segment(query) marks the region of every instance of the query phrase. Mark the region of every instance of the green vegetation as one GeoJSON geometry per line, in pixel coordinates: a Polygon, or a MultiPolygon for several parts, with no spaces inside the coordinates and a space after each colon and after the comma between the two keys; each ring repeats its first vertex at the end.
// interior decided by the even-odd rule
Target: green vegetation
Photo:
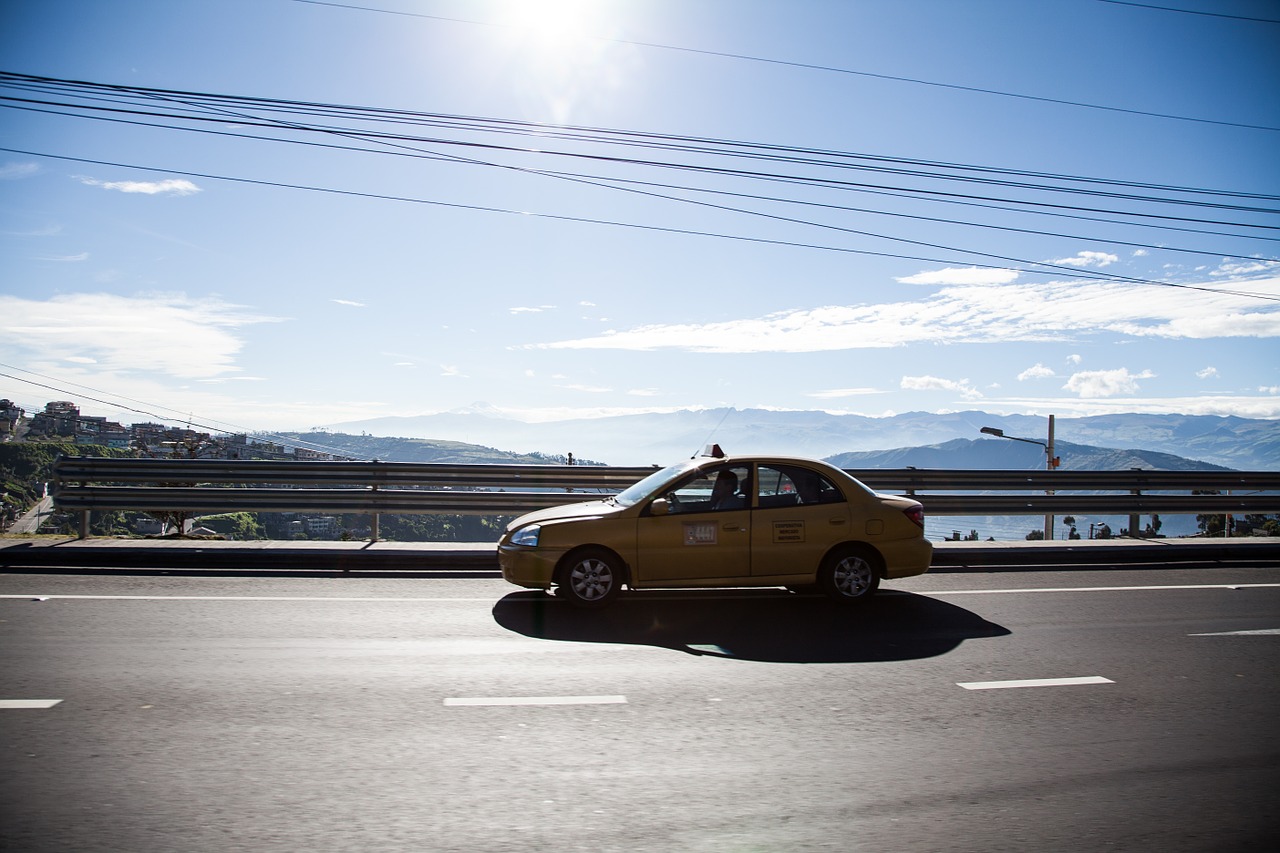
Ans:
{"type": "Polygon", "coordinates": [[[96,445],[80,445],[65,441],[41,441],[37,442],[12,442],[0,444],[0,490],[3,494],[4,511],[15,517],[27,511],[40,500],[44,483],[52,479],[53,464],[59,456],[102,456],[115,458],[136,456],[137,452],[96,445]]]}

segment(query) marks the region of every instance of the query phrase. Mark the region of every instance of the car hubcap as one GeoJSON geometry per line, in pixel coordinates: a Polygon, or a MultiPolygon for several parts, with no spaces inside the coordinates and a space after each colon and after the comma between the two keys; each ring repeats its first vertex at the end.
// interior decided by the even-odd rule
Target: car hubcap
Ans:
{"type": "Polygon", "coordinates": [[[612,586],[613,582],[612,572],[607,564],[598,560],[586,560],[576,565],[570,575],[570,583],[573,591],[579,598],[589,601],[596,600],[606,595],[612,586]]]}
{"type": "Polygon", "coordinates": [[[867,593],[870,587],[872,576],[872,570],[870,564],[864,559],[860,557],[847,557],[839,562],[834,573],[835,586],[842,595],[850,597],[858,597],[867,593]]]}

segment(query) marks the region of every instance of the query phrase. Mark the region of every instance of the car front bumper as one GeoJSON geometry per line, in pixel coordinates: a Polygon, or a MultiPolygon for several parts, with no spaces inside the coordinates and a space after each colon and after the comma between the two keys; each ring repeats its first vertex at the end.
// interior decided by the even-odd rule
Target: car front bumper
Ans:
{"type": "Polygon", "coordinates": [[[506,581],[522,587],[533,589],[546,589],[552,585],[555,569],[565,551],[501,544],[498,548],[498,557],[503,577],[506,581]]]}

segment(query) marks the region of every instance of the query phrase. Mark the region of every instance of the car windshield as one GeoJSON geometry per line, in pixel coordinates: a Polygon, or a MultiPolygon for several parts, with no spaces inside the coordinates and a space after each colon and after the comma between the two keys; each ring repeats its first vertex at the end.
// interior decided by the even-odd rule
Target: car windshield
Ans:
{"type": "Polygon", "coordinates": [[[658,471],[627,488],[616,496],[615,501],[622,506],[627,507],[631,506],[662,489],[697,466],[697,460],[689,460],[658,471]]]}

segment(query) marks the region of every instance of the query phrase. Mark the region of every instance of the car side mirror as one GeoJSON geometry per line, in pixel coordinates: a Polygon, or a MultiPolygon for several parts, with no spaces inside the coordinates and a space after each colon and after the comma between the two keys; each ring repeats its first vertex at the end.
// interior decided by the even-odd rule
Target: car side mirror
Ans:
{"type": "Polygon", "coordinates": [[[664,498],[660,498],[654,500],[649,507],[650,514],[654,516],[663,516],[669,514],[670,510],[670,502],[664,498]]]}

